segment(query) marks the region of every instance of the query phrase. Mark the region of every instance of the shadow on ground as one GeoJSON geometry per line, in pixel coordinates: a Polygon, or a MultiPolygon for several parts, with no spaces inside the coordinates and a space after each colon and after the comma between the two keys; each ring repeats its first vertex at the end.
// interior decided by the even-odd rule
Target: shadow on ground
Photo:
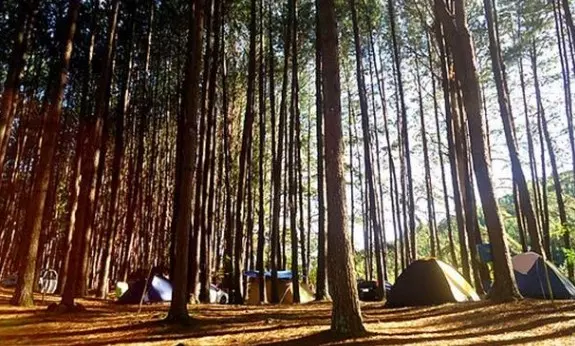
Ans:
{"type": "Polygon", "coordinates": [[[242,306],[198,305],[190,306],[190,312],[194,319],[192,325],[184,327],[169,325],[161,322],[169,307],[165,304],[159,305],[145,305],[139,314],[137,306],[117,305],[110,301],[82,300],[88,311],[74,314],[56,314],[45,312],[46,305],[59,300],[54,296],[47,296],[43,303],[34,308],[14,308],[8,304],[11,291],[0,291],[0,339],[3,344],[65,345],[82,344],[97,345],[147,343],[174,345],[181,343],[188,345],[203,344],[322,345],[349,344],[366,345],[380,344],[385,345],[428,344],[433,345],[487,343],[497,345],[506,345],[532,343],[536,344],[575,343],[575,302],[554,302],[528,300],[520,302],[498,305],[481,302],[417,308],[384,309],[382,303],[369,303],[362,305],[363,314],[369,333],[363,337],[354,339],[340,339],[329,333],[331,307],[329,303],[317,303],[287,306],[242,306]]]}

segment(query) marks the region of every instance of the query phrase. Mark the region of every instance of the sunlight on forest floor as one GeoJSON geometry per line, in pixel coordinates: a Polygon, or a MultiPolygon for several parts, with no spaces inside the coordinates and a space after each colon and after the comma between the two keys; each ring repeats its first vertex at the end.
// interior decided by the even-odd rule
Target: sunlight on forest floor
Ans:
{"type": "Polygon", "coordinates": [[[180,343],[187,345],[260,344],[326,345],[351,343],[356,344],[426,344],[445,345],[490,344],[506,345],[519,344],[575,345],[575,301],[557,302],[527,300],[522,302],[499,305],[491,305],[486,302],[455,304],[423,308],[383,309],[381,303],[363,303],[364,318],[370,334],[364,338],[349,340],[335,340],[323,332],[329,328],[330,303],[315,303],[296,306],[248,306],[194,305],[189,308],[196,322],[191,327],[174,327],[160,323],[168,308],[167,304],[145,305],[138,314],[138,306],[117,305],[109,301],[85,299],[79,300],[89,311],[72,314],[55,314],[46,312],[46,305],[59,300],[57,296],[47,296],[42,304],[38,295],[37,308],[28,309],[10,306],[8,302],[12,291],[1,289],[0,294],[0,345],[62,345],[85,344],[96,345],[119,344],[174,345],[180,343]]]}

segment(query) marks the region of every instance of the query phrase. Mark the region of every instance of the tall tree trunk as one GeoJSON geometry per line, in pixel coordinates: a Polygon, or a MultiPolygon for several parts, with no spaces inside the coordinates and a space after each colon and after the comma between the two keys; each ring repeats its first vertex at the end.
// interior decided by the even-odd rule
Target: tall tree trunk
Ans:
{"type": "Polygon", "coordinates": [[[453,189],[454,205],[456,216],[458,235],[460,246],[461,267],[464,276],[469,282],[471,278],[471,272],[466,235],[466,217],[463,211],[462,191],[457,171],[458,163],[458,158],[456,154],[454,118],[454,108],[451,101],[453,90],[454,80],[450,77],[453,73],[449,67],[451,63],[448,59],[448,48],[444,42],[444,33],[439,22],[436,28],[436,35],[438,42],[440,54],[442,77],[442,84],[447,135],[448,149],[448,154],[450,166],[450,171],[453,189]]]}
{"type": "Polygon", "coordinates": [[[204,2],[200,0],[195,0],[190,3],[187,55],[185,74],[182,91],[182,106],[178,130],[179,141],[177,150],[181,153],[180,161],[176,163],[176,169],[180,171],[180,179],[176,180],[175,190],[180,192],[174,196],[174,213],[173,226],[175,245],[174,277],[172,277],[173,289],[172,299],[168,313],[167,320],[176,323],[189,323],[189,318],[187,306],[188,278],[188,266],[190,245],[189,240],[189,224],[192,214],[193,182],[196,151],[197,119],[200,70],[202,57],[204,14],[204,2]]]}
{"type": "Polygon", "coordinates": [[[451,14],[444,0],[434,0],[436,18],[443,24],[454,58],[456,77],[461,86],[469,130],[473,163],[491,245],[494,265],[494,281],[490,294],[490,298],[496,301],[505,301],[514,300],[521,297],[517,288],[511,265],[511,261],[504,228],[499,213],[497,200],[495,199],[489,164],[487,160],[483,124],[481,113],[481,101],[479,81],[475,63],[474,47],[467,24],[465,7],[463,3],[455,2],[455,17],[451,14]]]}
{"type": "MultiPolygon", "coordinates": [[[[292,40],[292,78],[290,111],[291,115],[290,128],[290,135],[289,165],[288,169],[289,173],[289,191],[290,199],[289,201],[291,213],[290,228],[291,235],[292,257],[291,269],[292,273],[292,285],[293,299],[294,303],[300,303],[299,280],[298,253],[298,235],[297,226],[298,204],[297,202],[298,198],[297,194],[298,186],[296,173],[296,169],[300,171],[299,165],[296,164],[299,157],[299,146],[295,149],[296,141],[296,127],[299,122],[299,92],[298,69],[298,45],[297,41],[298,31],[298,21],[297,0],[293,1],[293,17],[292,23],[287,23],[292,26],[292,37],[289,38],[292,40]]],[[[299,126],[297,133],[299,139],[299,126]]],[[[300,208],[299,212],[302,212],[300,208]]]]}
{"type": "Polygon", "coordinates": [[[65,232],[66,232],[59,245],[60,248],[59,253],[63,260],[59,270],[60,276],[59,276],[57,293],[62,294],[67,278],[69,263],[71,254],[73,235],[76,218],[80,188],[81,177],[80,173],[82,161],[82,155],[85,143],[86,133],[86,118],[90,110],[88,97],[90,85],[92,78],[92,65],[95,45],[97,18],[100,7],[96,5],[97,1],[93,1],[92,5],[93,9],[91,16],[90,35],[88,41],[88,52],[84,68],[82,86],[82,98],[80,104],[80,113],[76,138],[72,172],[69,182],[69,190],[67,208],[67,213],[64,225],[65,232]]]}
{"type": "Polygon", "coordinates": [[[74,305],[74,298],[79,295],[83,295],[85,286],[83,275],[87,251],[90,247],[92,235],[93,215],[95,211],[94,201],[96,185],[96,171],[99,160],[104,118],[107,109],[109,98],[109,87],[112,71],[112,59],[119,9],[119,2],[115,0],[112,4],[106,41],[106,46],[102,60],[102,72],[95,96],[95,113],[86,123],[86,141],[83,147],[81,171],[81,180],[78,198],[78,205],[75,216],[74,230],[72,238],[72,248],[68,266],[67,278],[62,295],[61,304],[71,309],[74,305]],[[80,288],[83,292],[77,292],[80,288]]]}
{"type": "MultiPolygon", "coordinates": [[[[549,215],[547,187],[547,170],[545,148],[544,134],[541,115],[544,111],[540,92],[537,92],[539,89],[538,77],[533,79],[535,92],[537,108],[536,116],[538,137],[540,145],[541,169],[541,208],[540,212],[541,216],[541,224],[544,243],[548,245],[549,256],[551,259],[551,253],[549,221],[549,215]]],[[[531,67],[533,72],[534,77],[537,77],[537,65],[532,63],[536,53],[536,49],[535,42],[532,42],[530,52],[531,67]]]]}
{"type": "Polygon", "coordinates": [[[61,42],[62,54],[59,58],[54,57],[53,68],[51,75],[55,77],[50,83],[46,97],[42,106],[43,125],[42,129],[43,137],[40,147],[40,155],[32,188],[32,196],[26,209],[26,220],[23,228],[24,232],[20,245],[18,278],[16,289],[11,301],[14,305],[25,306],[33,306],[33,292],[35,284],[35,273],[39,241],[42,225],[42,220],[47,193],[50,185],[50,180],[58,133],[64,93],[68,77],[68,69],[72,53],[74,37],[80,4],[80,0],[70,0],[68,9],[66,30],[62,32],[61,42]]]}
{"type": "MultiPolygon", "coordinates": [[[[570,6],[569,0],[561,0],[561,2],[568,31],[569,40],[571,49],[571,55],[573,60],[575,49],[575,26],[573,22],[570,6]]],[[[575,179],[575,133],[572,114],[567,113],[568,130],[570,146],[570,149],[573,173],[575,179]]],[[[573,67],[575,70],[575,61],[573,61],[573,67]]],[[[570,106],[570,110],[572,113],[572,106],[570,106]]],[[[564,51],[566,52],[566,47],[564,47],[564,51]]],[[[569,94],[569,99],[571,99],[571,95],[569,94]]],[[[570,105],[572,100],[569,100],[570,105]]],[[[567,67],[567,74],[569,73],[567,67]]]]}
{"type": "Polygon", "coordinates": [[[357,12],[355,6],[355,0],[350,0],[349,4],[351,9],[353,26],[356,63],[356,76],[359,90],[364,150],[364,155],[365,175],[368,189],[369,207],[369,218],[374,232],[375,254],[378,288],[384,292],[384,282],[381,243],[380,237],[382,233],[377,214],[374,181],[374,176],[371,157],[371,137],[369,127],[369,112],[368,108],[365,84],[363,73],[361,46],[357,18],[357,12]]]}
{"type": "Polygon", "coordinates": [[[427,206],[430,248],[430,254],[433,258],[437,256],[437,250],[439,246],[438,242],[435,218],[435,208],[431,178],[429,154],[427,140],[427,133],[423,105],[421,81],[419,70],[419,62],[417,57],[415,61],[416,71],[416,78],[418,90],[418,99],[420,120],[424,159],[425,181],[427,201],[427,206]]]}
{"type": "Polygon", "coordinates": [[[343,166],[343,148],[341,120],[339,61],[337,26],[335,12],[335,4],[333,0],[318,0],[318,6],[319,14],[321,18],[320,33],[320,38],[322,42],[321,50],[323,77],[323,88],[325,101],[324,115],[326,124],[326,180],[328,208],[328,252],[334,254],[328,257],[328,266],[330,285],[330,294],[333,300],[331,331],[337,334],[352,336],[360,335],[365,333],[357,293],[357,286],[346,219],[345,188],[343,166]]]}
{"type": "MultiPolygon", "coordinates": [[[[241,150],[239,160],[239,172],[237,192],[235,220],[235,231],[234,274],[235,303],[242,304],[244,299],[242,289],[242,269],[241,254],[244,236],[242,218],[242,211],[245,181],[246,178],[245,173],[248,164],[253,164],[245,160],[250,156],[251,148],[252,130],[254,119],[255,87],[256,73],[256,61],[257,9],[256,0],[250,0],[250,34],[248,76],[246,111],[244,121],[241,150]]],[[[253,235],[247,234],[251,237],[253,235]]]]}
{"type": "Polygon", "coordinates": [[[18,98],[18,92],[21,75],[26,63],[25,56],[27,50],[29,35],[30,37],[34,23],[34,13],[38,5],[38,0],[23,0],[19,1],[18,18],[16,26],[16,36],[10,57],[9,66],[3,88],[2,96],[0,99],[0,172],[2,172],[4,165],[4,161],[8,145],[8,140],[10,136],[10,131],[15,114],[14,107],[18,98]]]}
{"type": "MultiPolygon", "coordinates": [[[[284,142],[284,137],[286,122],[286,112],[288,73],[289,62],[291,50],[291,27],[290,23],[292,22],[294,7],[294,0],[289,0],[288,5],[287,30],[284,42],[284,64],[283,71],[282,92],[280,104],[280,114],[278,134],[278,146],[276,152],[272,175],[273,179],[273,185],[274,197],[272,207],[272,242],[271,251],[272,257],[279,255],[279,223],[281,188],[282,177],[281,170],[283,160],[284,142]]],[[[277,272],[279,263],[272,261],[271,285],[272,291],[271,303],[278,303],[280,298],[277,293],[278,285],[277,272]]],[[[270,92],[273,93],[273,88],[270,92]]]]}
{"type": "MultiPolygon", "coordinates": [[[[263,0],[260,0],[259,6],[260,26],[259,37],[260,41],[259,50],[259,60],[258,83],[259,91],[258,95],[259,107],[259,153],[258,161],[259,169],[258,171],[259,175],[258,179],[259,183],[258,190],[259,197],[258,204],[258,234],[256,268],[259,273],[259,300],[261,304],[266,301],[264,256],[265,246],[265,198],[264,193],[266,173],[264,171],[264,163],[265,159],[264,155],[266,135],[266,127],[265,76],[266,69],[264,52],[265,46],[263,4],[263,0]]],[[[270,69],[270,74],[274,73],[270,69]]]]}
{"type": "Polygon", "coordinates": [[[407,190],[408,204],[409,243],[410,249],[409,258],[414,261],[417,257],[417,248],[415,232],[415,205],[413,187],[411,160],[408,130],[407,111],[404,96],[404,92],[401,68],[399,46],[397,40],[395,10],[393,0],[387,0],[388,11],[393,47],[393,52],[395,68],[397,76],[397,83],[400,100],[401,110],[401,135],[403,142],[403,147],[405,159],[406,177],[405,185],[407,190]]]}
{"type": "MultiPolygon", "coordinates": [[[[375,57],[375,51],[372,33],[370,31],[371,54],[373,58],[373,63],[379,92],[381,100],[385,135],[387,149],[387,153],[389,165],[389,176],[390,192],[392,212],[392,219],[394,231],[395,267],[394,265],[395,277],[398,277],[399,260],[397,252],[398,246],[398,239],[401,232],[398,214],[399,209],[397,207],[396,199],[397,195],[393,193],[397,190],[397,178],[395,172],[395,164],[391,149],[392,147],[389,132],[387,112],[387,102],[385,90],[385,84],[383,76],[380,79],[380,75],[375,57]]],[[[380,54],[380,61],[381,67],[383,70],[383,62],[380,54]]],[[[382,224],[384,219],[382,216],[382,224]]],[[[403,251],[400,255],[403,256],[403,251]]],[[[385,236],[385,231],[383,233],[385,236]]]]}
{"type": "Polygon", "coordinates": [[[214,193],[213,186],[214,178],[215,152],[216,112],[215,114],[216,91],[217,76],[219,65],[219,55],[221,16],[221,4],[215,4],[213,26],[212,31],[214,35],[211,51],[209,52],[211,56],[210,71],[208,86],[207,124],[206,137],[206,142],[204,150],[204,173],[202,177],[202,194],[204,201],[201,206],[199,223],[201,228],[200,261],[200,289],[199,298],[202,303],[209,303],[209,297],[211,270],[209,264],[211,255],[210,248],[211,235],[212,231],[213,215],[209,209],[214,207],[210,205],[210,200],[213,205],[214,193]],[[211,183],[207,180],[210,179],[211,183]]]}
{"type": "Polygon", "coordinates": [[[328,296],[327,267],[327,260],[326,256],[327,248],[325,218],[325,211],[324,200],[325,196],[324,187],[324,140],[323,117],[324,107],[322,83],[323,68],[321,31],[320,14],[320,0],[315,0],[316,13],[315,16],[315,35],[315,100],[316,122],[317,156],[317,173],[318,207],[318,250],[316,288],[316,300],[325,300],[328,296]]]}
{"type": "MultiPolygon", "coordinates": [[[[539,205],[540,197],[539,179],[535,155],[535,151],[528,106],[526,91],[526,87],[523,60],[523,55],[521,55],[519,59],[519,71],[520,83],[524,108],[525,125],[527,138],[530,171],[532,179],[531,185],[534,196],[534,211],[538,229],[542,231],[542,221],[540,217],[540,212],[541,206],[539,205]]],[[[546,253],[546,257],[550,257],[550,247],[545,237],[543,231],[542,233],[543,237],[542,242],[543,249],[546,253]]],[[[518,13],[518,33],[519,41],[523,42],[521,35],[521,28],[519,12],[518,13]]]]}
{"type": "Polygon", "coordinates": [[[525,218],[527,231],[530,237],[532,250],[544,256],[546,256],[542,248],[542,244],[531,200],[529,194],[527,183],[524,175],[520,160],[513,128],[513,117],[511,107],[509,103],[509,94],[506,81],[505,68],[501,54],[498,40],[496,36],[496,30],[494,22],[494,9],[492,5],[492,0],[484,0],[484,4],[489,36],[491,61],[493,73],[497,90],[500,113],[502,120],[513,173],[513,180],[517,186],[518,198],[521,205],[521,210],[525,218]]]}
{"type": "MultiPolygon", "coordinates": [[[[536,97],[538,104],[538,111],[542,127],[543,133],[547,147],[552,170],[552,175],[556,198],[559,218],[562,228],[561,230],[565,249],[571,250],[571,242],[567,216],[563,194],[563,189],[559,174],[555,153],[553,146],[553,142],[550,135],[544,108],[541,101],[541,92],[539,82],[538,73],[537,56],[533,49],[531,53],[531,60],[535,89],[536,97]]],[[[573,264],[567,261],[568,274],[571,280],[573,280],[573,264]]]]}
{"type": "MultiPolygon", "coordinates": [[[[459,267],[455,251],[453,235],[451,213],[445,173],[445,169],[443,155],[444,157],[442,145],[438,106],[436,84],[436,79],[433,75],[431,79],[435,123],[436,133],[437,149],[441,174],[442,180],[442,185],[447,224],[449,249],[451,264],[456,267],[459,267]]],[[[428,36],[428,50],[430,71],[433,71],[433,52],[431,49],[431,33],[428,36]]],[[[442,76],[445,69],[443,61],[442,64],[442,76]]],[[[443,56],[443,49],[440,49],[443,56]]],[[[438,42],[443,39],[438,38],[438,42]]]]}
{"type": "MultiPolygon", "coordinates": [[[[101,274],[97,291],[98,298],[105,298],[109,290],[108,285],[111,261],[115,240],[119,224],[118,219],[120,179],[124,153],[124,118],[128,111],[130,98],[130,84],[132,72],[132,68],[133,34],[135,29],[134,12],[132,12],[128,24],[129,30],[126,38],[127,48],[123,70],[120,79],[120,94],[119,101],[116,108],[114,149],[112,167],[110,206],[107,220],[105,239],[105,251],[100,264],[101,274]]],[[[131,11],[136,11],[134,6],[131,11]]]]}

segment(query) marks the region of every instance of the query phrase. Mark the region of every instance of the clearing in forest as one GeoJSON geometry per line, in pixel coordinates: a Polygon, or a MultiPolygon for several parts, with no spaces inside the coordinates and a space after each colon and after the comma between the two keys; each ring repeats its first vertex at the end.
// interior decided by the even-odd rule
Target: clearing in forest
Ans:
{"type": "Polygon", "coordinates": [[[370,334],[362,339],[336,340],[324,332],[329,329],[331,305],[327,303],[313,303],[300,305],[270,306],[190,305],[195,324],[189,327],[175,327],[162,324],[161,320],[167,313],[168,305],[145,305],[139,314],[137,306],[124,306],[108,301],[85,299],[79,301],[87,307],[87,312],[72,314],[55,314],[46,312],[46,305],[59,299],[51,295],[35,308],[28,309],[9,306],[8,301],[12,292],[3,289],[0,293],[0,339],[2,345],[68,345],[81,344],[98,345],[121,344],[172,345],[180,343],[187,345],[235,345],[239,344],[278,345],[286,344],[299,345],[364,344],[406,345],[410,344],[445,345],[495,344],[500,345],[530,344],[575,345],[575,301],[548,301],[526,300],[521,302],[498,305],[482,302],[465,303],[419,308],[384,309],[382,303],[368,303],[362,305],[364,319],[370,334]]]}

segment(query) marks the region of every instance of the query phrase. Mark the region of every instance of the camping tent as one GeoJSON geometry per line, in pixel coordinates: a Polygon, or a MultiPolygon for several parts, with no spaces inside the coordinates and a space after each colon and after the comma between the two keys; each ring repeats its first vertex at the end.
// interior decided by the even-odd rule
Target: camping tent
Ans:
{"type": "Polygon", "coordinates": [[[130,284],[128,290],[118,299],[118,303],[123,304],[139,304],[143,294],[143,302],[147,303],[152,302],[162,302],[171,301],[172,297],[172,285],[167,279],[159,275],[154,275],[148,280],[148,284],[146,286],[146,279],[140,279],[130,284]]]}
{"type": "MultiPolygon", "coordinates": [[[[293,290],[292,275],[291,271],[278,271],[278,286],[277,290],[280,301],[280,304],[290,304],[294,303],[293,290]]],[[[259,304],[260,300],[259,299],[259,273],[256,271],[247,271],[245,274],[247,281],[247,289],[244,300],[246,304],[259,304]]],[[[299,282],[300,303],[306,303],[314,300],[314,294],[307,284],[299,282]]],[[[271,300],[272,291],[271,282],[271,272],[265,272],[264,277],[267,301],[271,300]]]]}
{"type": "Polygon", "coordinates": [[[513,257],[512,261],[517,284],[521,294],[525,297],[536,298],[551,299],[548,284],[551,288],[554,299],[571,299],[575,298],[575,286],[550,262],[544,260],[539,254],[532,252],[527,252],[513,257]],[[547,274],[549,277],[549,282],[547,282],[547,274]]]}
{"type": "Polygon", "coordinates": [[[454,268],[443,262],[434,258],[422,259],[415,261],[400,274],[390,291],[387,298],[386,307],[422,306],[431,305],[436,305],[451,302],[478,301],[479,297],[472,287],[454,268]]]}

